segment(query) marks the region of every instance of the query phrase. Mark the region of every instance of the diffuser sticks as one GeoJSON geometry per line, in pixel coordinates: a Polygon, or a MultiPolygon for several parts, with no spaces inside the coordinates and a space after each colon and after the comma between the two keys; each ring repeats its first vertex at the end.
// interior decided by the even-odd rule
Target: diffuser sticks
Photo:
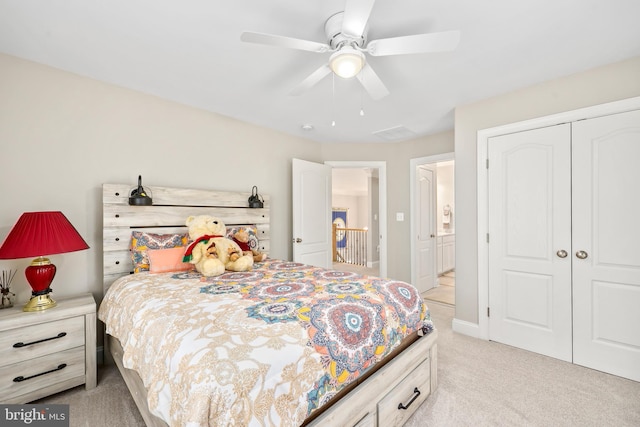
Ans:
{"type": "Polygon", "coordinates": [[[3,270],[0,279],[0,291],[1,295],[0,308],[7,308],[13,306],[13,301],[15,294],[11,292],[10,287],[11,283],[17,272],[17,270],[14,271],[10,270],[3,270]]]}

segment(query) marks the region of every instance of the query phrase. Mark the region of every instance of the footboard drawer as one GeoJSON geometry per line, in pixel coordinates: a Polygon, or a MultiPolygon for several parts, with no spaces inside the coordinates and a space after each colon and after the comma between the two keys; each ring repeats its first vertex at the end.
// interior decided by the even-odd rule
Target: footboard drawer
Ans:
{"type": "Polygon", "coordinates": [[[421,363],[411,372],[382,399],[377,405],[378,421],[378,426],[400,426],[404,424],[413,413],[427,398],[431,392],[430,369],[430,359],[426,359],[421,363]]]}
{"type": "Polygon", "coordinates": [[[340,399],[319,416],[303,425],[310,427],[341,426],[360,427],[378,427],[401,426],[429,396],[437,386],[437,330],[433,330],[430,334],[417,340],[388,363],[362,382],[348,394],[340,399]],[[398,409],[400,404],[408,409],[398,409]],[[414,393],[416,386],[420,393],[414,393]]]}

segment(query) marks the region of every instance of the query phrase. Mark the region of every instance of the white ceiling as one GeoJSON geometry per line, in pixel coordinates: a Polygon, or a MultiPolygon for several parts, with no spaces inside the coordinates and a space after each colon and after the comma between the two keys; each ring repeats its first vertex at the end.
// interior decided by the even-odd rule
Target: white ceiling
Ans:
{"type": "Polygon", "coordinates": [[[358,80],[327,77],[301,97],[287,95],[295,86],[329,59],[329,55],[240,42],[242,31],[264,32],[326,43],[323,26],[329,16],[344,9],[345,0],[244,0],[240,1],[192,0],[122,0],[100,1],[74,0],[0,0],[0,52],[12,55],[288,133],[323,142],[386,142],[373,132],[400,126],[412,132],[405,139],[452,129],[454,107],[569,74],[640,55],[640,0],[376,0],[369,22],[368,40],[429,32],[461,30],[461,42],[454,52],[367,58],[391,94],[374,102],[362,90],[358,80]],[[315,129],[306,133],[300,127],[311,123],[315,129]]]}

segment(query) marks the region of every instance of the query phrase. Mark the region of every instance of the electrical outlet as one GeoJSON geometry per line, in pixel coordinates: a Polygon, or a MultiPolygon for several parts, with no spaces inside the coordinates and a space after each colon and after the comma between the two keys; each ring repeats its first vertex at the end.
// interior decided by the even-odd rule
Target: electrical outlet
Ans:
{"type": "Polygon", "coordinates": [[[404,221],[404,213],[402,212],[397,212],[396,215],[396,221],[404,221]]]}

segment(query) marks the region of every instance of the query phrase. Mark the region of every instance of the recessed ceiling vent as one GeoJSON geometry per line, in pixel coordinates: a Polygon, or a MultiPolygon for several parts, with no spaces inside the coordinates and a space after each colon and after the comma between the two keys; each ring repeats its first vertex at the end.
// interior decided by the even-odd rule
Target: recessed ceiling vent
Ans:
{"type": "Polygon", "coordinates": [[[375,135],[386,141],[396,141],[413,138],[417,136],[415,132],[412,131],[402,125],[374,132],[372,133],[375,135]]]}

